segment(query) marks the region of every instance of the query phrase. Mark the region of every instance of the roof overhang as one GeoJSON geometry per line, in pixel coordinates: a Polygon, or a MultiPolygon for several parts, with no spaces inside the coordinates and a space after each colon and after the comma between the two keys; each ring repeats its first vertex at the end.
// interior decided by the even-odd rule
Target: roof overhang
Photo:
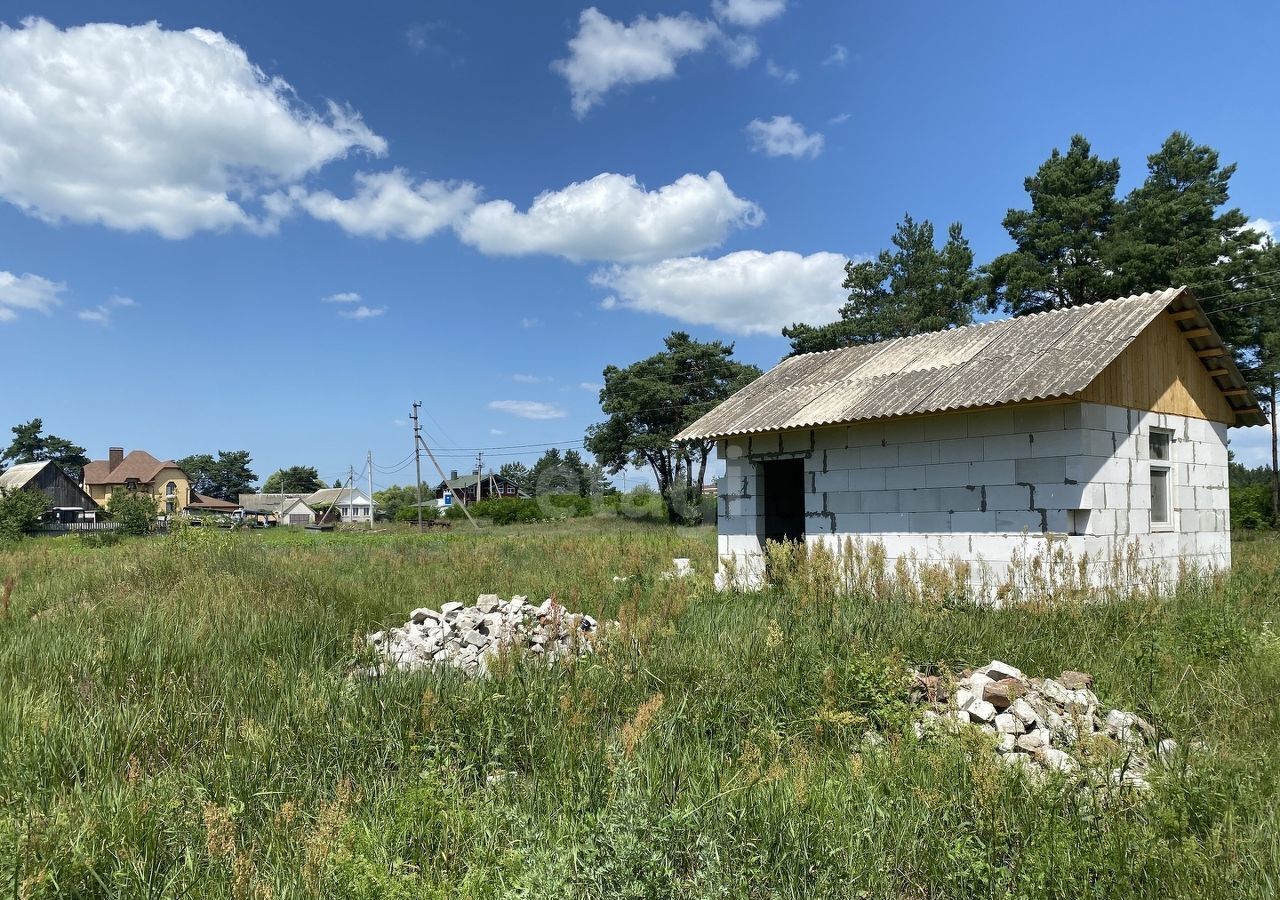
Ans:
{"type": "Polygon", "coordinates": [[[1235,426],[1266,425],[1268,419],[1234,360],[1232,352],[1220,335],[1190,288],[1182,287],[1168,305],[1167,310],[1208,374],[1212,377],[1235,414],[1235,426]]]}

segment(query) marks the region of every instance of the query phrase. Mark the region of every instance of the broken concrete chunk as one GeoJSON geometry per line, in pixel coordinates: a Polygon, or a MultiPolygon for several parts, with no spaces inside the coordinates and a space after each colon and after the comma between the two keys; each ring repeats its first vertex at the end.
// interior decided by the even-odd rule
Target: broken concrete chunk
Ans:
{"type": "Polygon", "coordinates": [[[1082,672],[1068,670],[1062,672],[1058,680],[1066,689],[1071,690],[1091,689],[1094,682],[1092,675],[1082,672]]]}
{"type": "Polygon", "coordinates": [[[984,674],[993,680],[998,681],[1011,678],[1021,680],[1024,674],[1017,668],[997,660],[992,660],[988,665],[978,670],[980,673],[984,674]]]}

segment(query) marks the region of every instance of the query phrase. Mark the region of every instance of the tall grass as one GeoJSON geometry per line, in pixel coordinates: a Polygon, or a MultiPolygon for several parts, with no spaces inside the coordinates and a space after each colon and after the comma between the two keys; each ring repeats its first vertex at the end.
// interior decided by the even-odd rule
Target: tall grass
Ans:
{"type": "Polygon", "coordinates": [[[821,562],[778,565],[774,585],[759,594],[712,590],[713,533],[623,522],[426,535],[187,532],[93,549],[66,538],[28,542],[0,556],[0,576],[17,575],[10,614],[0,622],[0,893],[23,897],[1038,897],[1273,896],[1280,887],[1280,755],[1279,541],[1239,545],[1235,572],[1227,579],[1189,581],[1171,595],[986,609],[862,586],[845,591],[821,562]],[[913,738],[902,673],[908,664],[957,669],[995,657],[1045,675],[1069,668],[1092,671],[1104,703],[1138,710],[1186,751],[1145,796],[1018,780],[968,737],[913,738]],[[368,631],[403,622],[410,609],[487,592],[549,596],[613,624],[597,655],[550,668],[511,659],[477,682],[445,672],[367,680],[351,678],[368,631]],[[660,578],[674,556],[692,557],[698,577],[660,578]],[[879,748],[863,742],[869,729],[888,738],[879,748]]]}

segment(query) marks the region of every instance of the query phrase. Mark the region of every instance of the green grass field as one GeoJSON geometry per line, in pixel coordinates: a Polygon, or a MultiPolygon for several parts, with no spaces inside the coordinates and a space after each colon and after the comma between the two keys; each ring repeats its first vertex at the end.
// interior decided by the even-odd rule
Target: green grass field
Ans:
{"type": "Polygon", "coordinates": [[[0,622],[0,897],[589,897],[612,898],[1269,897],[1280,890],[1280,542],[1273,537],[1238,544],[1231,577],[1185,584],[1175,595],[1086,605],[1036,603],[996,611],[885,592],[838,596],[822,571],[800,568],[760,595],[716,594],[706,577],[668,581],[657,576],[681,555],[707,574],[714,558],[714,533],[611,520],[442,534],[189,531],[95,548],[72,538],[29,540],[0,555],[0,576],[17,575],[10,611],[0,622]],[[997,657],[1036,674],[1089,670],[1104,704],[1138,710],[1183,748],[1148,795],[1019,780],[975,736],[914,739],[901,674],[907,664],[958,669],[997,657]],[[402,623],[411,609],[490,592],[548,597],[617,624],[597,655],[550,668],[510,660],[485,680],[468,681],[450,673],[351,680],[367,631],[402,623]],[[868,728],[888,738],[879,750],[861,743],[868,728]]]}

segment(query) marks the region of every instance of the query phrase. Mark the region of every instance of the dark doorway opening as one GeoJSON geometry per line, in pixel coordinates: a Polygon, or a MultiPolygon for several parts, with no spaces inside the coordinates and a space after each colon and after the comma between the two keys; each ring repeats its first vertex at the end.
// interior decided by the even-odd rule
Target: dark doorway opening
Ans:
{"type": "Polygon", "coordinates": [[[759,469],[763,480],[764,515],[763,534],[764,539],[778,542],[803,541],[805,532],[804,467],[803,458],[763,462],[759,469]]]}

